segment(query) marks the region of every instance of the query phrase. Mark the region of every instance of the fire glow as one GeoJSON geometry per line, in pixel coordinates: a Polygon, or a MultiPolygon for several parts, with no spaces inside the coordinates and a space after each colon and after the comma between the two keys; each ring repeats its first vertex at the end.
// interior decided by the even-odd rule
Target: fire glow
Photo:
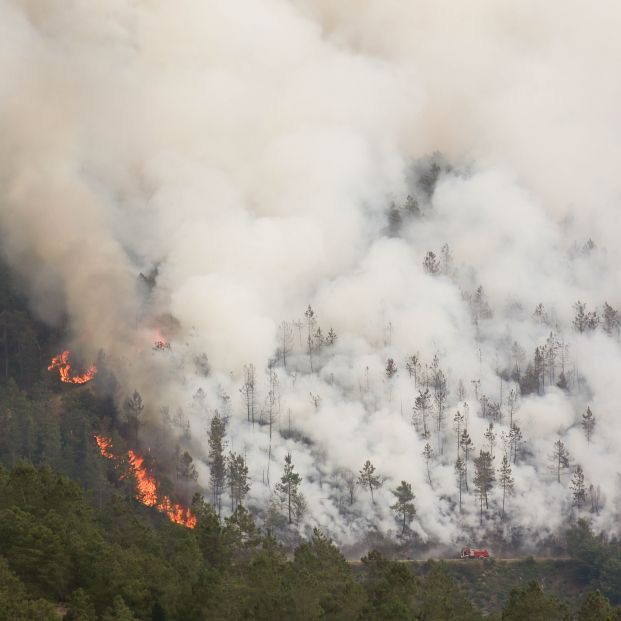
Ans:
{"type": "MultiPolygon", "coordinates": [[[[190,510],[177,503],[173,503],[168,496],[158,497],[157,483],[153,476],[149,474],[144,464],[145,459],[129,449],[128,454],[128,463],[137,483],[136,499],[146,506],[153,507],[160,512],[164,513],[172,522],[192,528],[196,527],[196,518],[191,514],[190,510]]],[[[115,459],[115,455],[110,450],[112,446],[111,439],[103,436],[94,436],[102,456],[111,459],[115,459]]]]}
{"type": "Polygon", "coordinates": [[[159,351],[170,350],[170,344],[168,340],[164,336],[161,330],[157,328],[154,341],[153,350],[159,351]]]}
{"type": "Polygon", "coordinates": [[[53,357],[49,366],[48,367],[48,372],[58,368],[61,381],[65,383],[80,384],[86,383],[93,379],[98,370],[94,364],[83,374],[71,376],[71,366],[69,359],[71,352],[66,350],[57,356],[53,357]]]}

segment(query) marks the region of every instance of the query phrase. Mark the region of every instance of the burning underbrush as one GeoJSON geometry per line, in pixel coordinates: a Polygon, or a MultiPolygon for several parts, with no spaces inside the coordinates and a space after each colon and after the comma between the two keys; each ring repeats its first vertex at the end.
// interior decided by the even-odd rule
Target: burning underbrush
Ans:
{"type": "MultiPolygon", "coordinates": [[[[135,498],[145,506],[153,507],[158,511],[165,514],[170,521],[193,529],[196,524],[196,519],[191,513],[189,509],[180,504],[172,502],[169,496],[159,493],[157,481],[149,472],[145,464],[145,458],[128,449],[127,454],[126,470],[120,476],[121,480],[132,473],[136,481],[136,491],[135,498]]],[[[112,452],[112,441],[109,437],[95,435],[95,439],[102,456],[115,461],[116,466],[120,468],[124,465],[124,459],[112,452]]]]}
{"type": "Polygon", "coordinates": [[[97,372],[97,366],[91,365],[83,374],[72,374],[72,366],[69,360],[71,355],[71,351],[65,350],[60,354],[53,357],[48,367],[48,371],[52,371],[58,368],[60,381],[64,383],[79,384],[84,384],[92,380],[97,372]]]}

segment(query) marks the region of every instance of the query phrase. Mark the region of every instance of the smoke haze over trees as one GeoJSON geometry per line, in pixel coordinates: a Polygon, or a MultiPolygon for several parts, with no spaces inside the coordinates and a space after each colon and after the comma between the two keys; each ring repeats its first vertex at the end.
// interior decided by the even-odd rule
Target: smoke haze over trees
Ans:
{"type": "MultiPolygon", "coordinates": [[[[0,207],[2,251],[29,305],[3,307],[0,325],[0,376],[28,390],[39,378],[41,340],[24,315],[29,310],[82,359],[99,363],[98,387],[124,415],[112,425],[136,449],[148,449],[167,466],[184,496],[200,490],[224,519],[243,505],[261,522],[292,538],[319,528],[340,543],[359,543],[369,531],[450,545],[495,531],[501,540],[531,545],[561,531],[570,517],[591,517],[595,531],[617,536],[621,509],[621,417],[619,195],[621,94],[616,85],[621,9],[611,1],[590,12],[574,4],[415,2],[354,3],[323,0],[251,0],[241,9],[224,0],[43,2],[0,0],[0,125],[2,129],[0,207]]],[[[61,459],[51,433],[45,450],[51,462],[61,459]]]]}

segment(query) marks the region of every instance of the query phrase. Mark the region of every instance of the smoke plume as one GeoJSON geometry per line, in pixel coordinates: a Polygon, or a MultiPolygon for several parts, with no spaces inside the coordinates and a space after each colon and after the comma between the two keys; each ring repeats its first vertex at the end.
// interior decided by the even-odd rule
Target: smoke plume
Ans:
{"type": "MultiPolygon", "coordinates": [[[[590,309],[621,306],[618,231],[621,92],[616,79],[621,11],[615,3],[479,1],[469,3],[414,1],[247,0],[241,5],[221,0],[0,0],[0,160],[0,226],[4,253],[24,282],[33,310],[49,324],[69,326],[68,344],[92,360],[101,349],[118,372],[119,402],[138,389],[154,425],[163,407],[180,414],[191,430],[178,436],[197,462],[202,490],[209,488],[206,428],[215,408],[228,414],[228,447],[246,455],[252,479],[249,505],[266,507],[290,451],[309,507],[302,526],[318,525],[342,542],[356,542],[371,528],[396,533],[391,491],[404,479],[412,483],[418,512],[411,528],[425,541],[459,541],[464,528],[479,529],[479,504],[471,488],[459,513],[454,412],[464,413],[477,452],[486,446],[481,394],[502,407],[495,425],[497,467],[503,451],[501,433],[509,434],[509,394],[520,390],[513,374],[554,331],[561,349],[542,390],[521,395],[513,409],[525,440],[513,472],[516,494],[506,501],[511,524],[535,539],[556,531],[572,508],[568,469],[559,483],[548,458],[559,437],[600,494],[596,525],[611,533],[619,522],[621,356],[618,334],[573,328],[574,304],[580,299],[590,309]],[[429,477],[422,453],[427,441],[412,423],[414,402],[436,355],[449,389],[439,434],[430,415],[433,460],[429,477]],[[370,459],[385,480],[373,504],[361,488],[350,505],[345,480],[370,459]],[[311,372],[304,312],[310,304],[324,335],[332,328],[338,337],[333,345],[314,346],[311,372]],[[257,368],[257,424],[248,423],[240,390],[248,364],[257,368]],[[269,361],[276,361],[278,396],[271,449],[265,419],[269,361]],[[444,243],[452,254],[434,275],[422,265],[429,250],[441,260],[444,243]],[[579,421],[589,404],[598,422],[588,443],[579,421]],[[291,330],[286,369],[281,359],[283,320],[291,330]],[[404,364],[415,353],[421,361],[418,384],[404,364]],[[163,332],[171,348],[152,349],[157,329],[163,332]],[[394,359],[398,374],[388,378],[387,359],[394,359]],[[516,341],[526,354],[524,360],[511,349],[516,341]],[[556,387],[562,370],[570,387],[556,387]],[[540,303],[546,315],[532,315],[540,303]]],[[[497,488],[490,501],[497,510],[500,500],[497,488]]]]}

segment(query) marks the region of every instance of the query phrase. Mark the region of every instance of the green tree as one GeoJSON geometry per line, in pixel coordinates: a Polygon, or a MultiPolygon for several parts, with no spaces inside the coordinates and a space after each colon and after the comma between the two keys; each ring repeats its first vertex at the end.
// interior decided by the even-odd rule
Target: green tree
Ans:
{"type": "Polygon", "coordinates": [[[465,487],[466,491],[469,491],[468,484],[468,469],[469,459],[471,454],[474,449],[474,444],[466,428],[464,428],[461,435],[460,444],[464,453],[464,479],[465,487]]]}
{"type": "Polygon", "coordinates": [[[129,429],[134,438],[134,444],[137,449],[139,446],[139,432],[140,418],[144,410],[144,406],[142,398],[139,392],[135,390],[131,396],[126,399],[124,406],[125,413],[129,429]]]}
{"type": "Polygon", "coordinates": [[[59,621],[59,618],[52,604],[42,599],[34,599],[29,596],[27,590],[14,573],[10,571],[6,560],[0,557],[0,621],[59,621]]]}
{"type": "Polygon", "coordinates": [[[554,449],[549,458],[552,470],[555,472],[557,478],[557,482],[560,483],[561,472],[570,468],[570,455],[560,437],[554,444],[554,449]]]}
{"type": "Polygon", "coordinates": [[[495,481],[495,476],[493,464],[493,459],[489,451],[480,450],[479,457],[474,460],[475,470],[474,483],[475,489],[480,501],[480,519],[482,524],[483,514],[483,501],[487,510],[489,508],[488,497],[489,493],[492,489],[495,481]]]}
{"type": "Polygon", "coordinates": [[[242,504],[244,499],[250,488],[248,476],[248,469],[245,458],[241,455],[230,452],[226,461],[226,473],[231,503],[231,511],[234,512],[238,506],[242,504]]]}
{"type": "MultiPolygon", "coordinates": [[[[335,621],[346,619],[357,619],[363,599],[361,587],[354,578],[347,562],[343,555],[329,538],[315,527],[310,541],[302,543],[295,549],[293,562],[290,567],[289,582],[294,593],[292,615],[286,618],[297,619],[323,619],[335,621]]],[[[282,612],[278,616],[285,618],[282,612]]]]}
{"type": "Polygon", "coordinates": [[[422,586],[422,592],[414,606],[417,614],[414,618],[435,621],[455,620],[464,621],[482,621],[483,617],[474,607],[459,587],[455,580],[449,576],[441,565],[435,564],[425,576],[422,586]]]}
{"type": "Polygon", "coordinates": [[[586,504],[586,490],[584,474],[581,466],[577,465],[572,477],[570,485],[570,490],[572,494],[572,505],[580,509],[586,504]]]}
{"type": "Polygon", "coordinates": [[[431,445],[428,441],[424,447],[422,454],[425,460],[427,476],[429,484],[433,489],[433,486],[430,474],[430,465],[435,455],[435,454],[431,445]]]}
{"type": "Polygon", "coordinates": [[[131,610],[126,604],[121,596],[117,595],[114,598],[112,607],[102,616],[102,621],[139,621],[138,617],[135,617],[131,610]]]}
{"type": "Polygon", "coordinates": [[[613,609],[608,599],[602,595],[599,591],[589,591],[584,596],[581,602],[576,615],[576,621],[611,621],[614,619],[613,614],[613,609]]]}
{"type": "Polygon", "coordinates": [[[458,480],[459,498],[459,510],[461,514],[462,508],[462,503],[463,483],[465,475],[465,465],[464,460],[460,457],[458,457],[455,463],[455,472],[457,476],[458,480]]]}
{"type": "Polygon", "coordinates": [[[429,389],[427,387],[425,391],[419,390],[419,393],[415,400],[413,418],[412,423],[420,434],[422,430],[422,437],[427,440],[430,436],[430,433],[428,425],[428,416],[431,405],[431,397],[429,389]]]}
{"type": "Polygon", "coordinates": [[[596,421],[594,416],[589,406],[585,412],[582,416],[582,420],[581,424],[585,434],[588,443],[590,443],[591,438],[594,430],[596,421]]]}
{"type": "Polygon", "coordinates": [[[194,464],[192,457],[188,451],[184,451],[180,456],[177,463],[177,478],[183,483],[185,491],[186,501],[187,499],[189,485],[195,482],[198,478],[198,473],[194,464]]]}
{"type": "Polygon", "coordinates": [[[64,617],[63,621],[97,621],[97,617],[95,608],[89,596],[83,588],[80,588],[72,593],[68,601],[67,611],[64,617]]]}
{"type": "Polygon", "coordinates": [[[379,552],[372,550],[361,560],[366,574],[364,585],[366,599],[362,613],[359,618],[365,621],[408,621],[419,618],[415,613],[414,606],[420,596],[421,588],[420,581],[412,572],[406,564],[389,561],[379,552]]]}
{"type": "Polygon", "coordinates": [[[359,473],[358,480],[358,484],[364,489],[369,489],[372,501],[374,504],[374,490],[379,488],[382,484],[380,476],[375,474],[375,466],[368,459],[359,473]]]}
{"type": "Polygon", "coordinates": [[[208,432],[208,444],[209,448],[208,459],[208,463],[210,470],[210,480],[212,492],[212,502],[219,515],[221,511],[221,501],[226,478],[226,468],[224,452],[226,444],[225,438],[227,421],[216,410],[210,423],[210,428],[208,432]]]}
{"type": "Polygon", "coordinates": [[[507,602],[502,611],[502,621],[569,621],[570,617],[567,606],[556,597],[551,595],[547,595],[536,581],[531,581],[525,589],[512,589],[507,602]]]}
{"type": "Polygon", "coordinates": [[[397,520],[402,524],[402,535],[404,534],[406,529],[413,519],[416,514],[416,510],[413,501],[415,498],[411,484],[403,480],[400,485],[395,490],[391,490],[392,494],[396,497],[396,502],[390,507],[396,515],[397,520]]]}
{"type": "Polygon", "coordinates": [[[284,472],[282,477],[280,483],[276,485],[276,491],[279,495],[281,499],[281,504],[285,504],[289,524],[299,521],[304,513],[306,507],[304,497],[299,489],[302,481],[301,476],[295,472],[291,455],[289,452],[285,458],[284,472]]]}
{"type": "Polygon", "coordinates": [[[316,315],[314,311],[309,304],[305,312],[305,316],[307,328],[307,348],[309,359],[310,369],[311,374],[314,372],[313,363],[313,330],[316,323],[316,315]]]}
{"type": "Polygon", "coordinates": [[[505,454],[501,465],[499,469],[499,483],[502,489],[502,510],[501,517],[504,518],[505,512],[505,501],[507,495],[513,495],[515,492],[514,480],[512,476],[512,472],[510,463],[506,454],[505,454]]]}

